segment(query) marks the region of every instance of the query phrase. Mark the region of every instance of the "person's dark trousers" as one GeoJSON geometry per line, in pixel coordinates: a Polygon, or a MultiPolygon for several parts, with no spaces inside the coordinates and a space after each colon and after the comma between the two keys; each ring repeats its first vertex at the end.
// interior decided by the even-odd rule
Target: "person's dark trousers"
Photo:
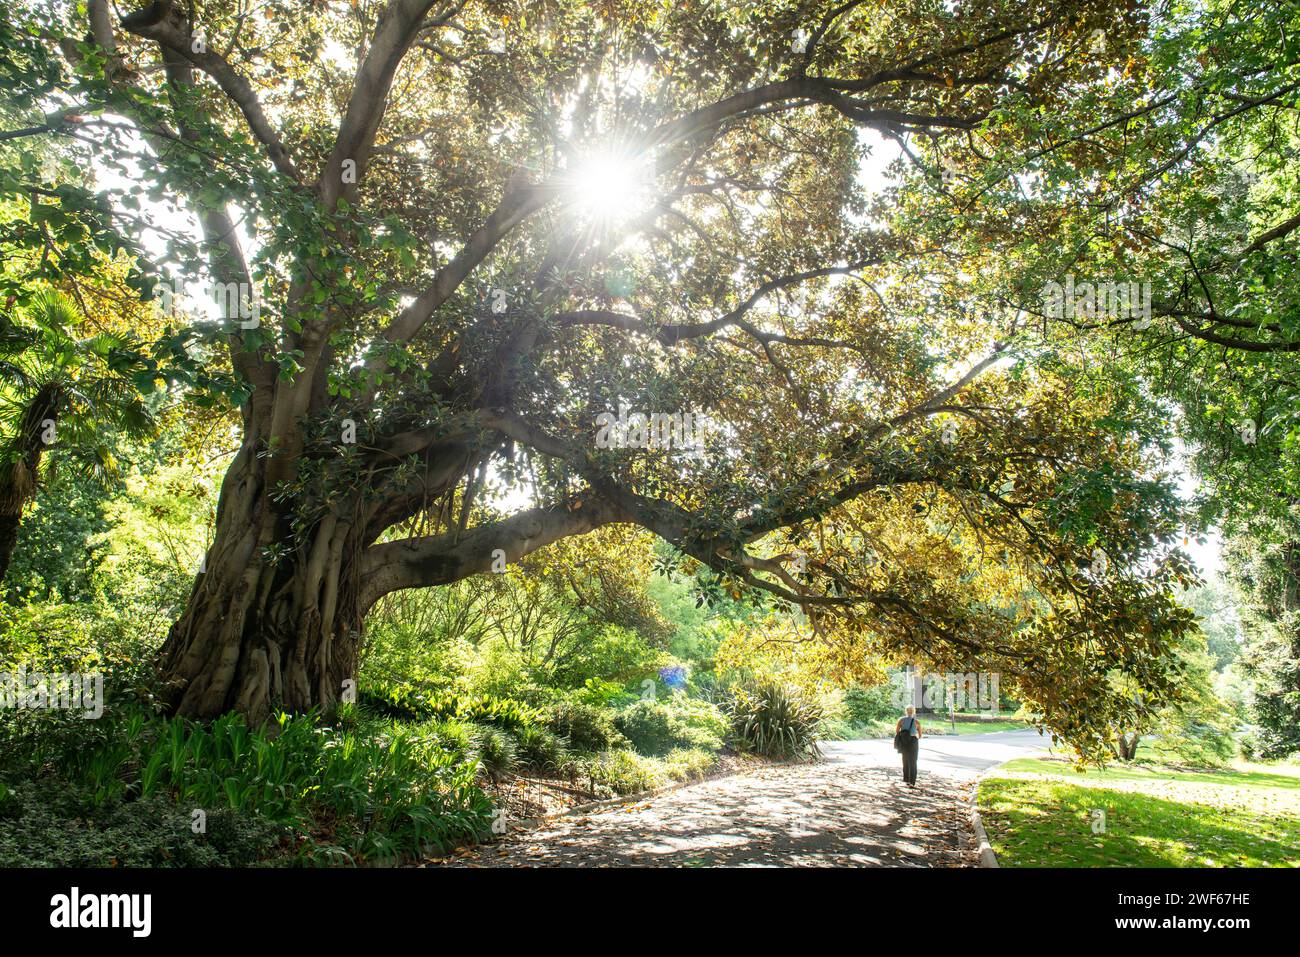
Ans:
{"type": "Polygon", "coordinates": [[[917,770],[919,747],[919,738],[909,738],[905,742],[901,752],[903,763],[903,778],[906,784],[915,784],[917,779],[917,770]]]}

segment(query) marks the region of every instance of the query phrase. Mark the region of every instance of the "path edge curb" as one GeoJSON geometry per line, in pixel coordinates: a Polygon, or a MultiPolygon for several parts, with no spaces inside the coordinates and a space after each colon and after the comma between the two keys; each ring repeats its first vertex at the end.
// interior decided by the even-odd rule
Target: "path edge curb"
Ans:
{"type": "Polygon", "coordinates": [[[980,787],[986,777],[1012,759],[1008,759],[985,769],[975,779],[971,800],[971,820],[975,836],[978,843],[979,867],[988,868],[1000,868],[1000,864],[989,840],[979,812],[979,795],[980,787]]]}
{"type": "MultiPolygon", "coordinates": [[[[979,812],[979,787],[987,776],[1010,761],[1016,759],[1010,758],[984,769],[975,780],[971,801],[971,820],[976,838],[979,846],[979,866],[989,868],[1000,868],[1000,864],[989,840],[979,812]]],[[[1052,749],[1049,745],[1047,753],[1051,753],[1052,749]]]]}
{"type": "Polygon", "coordinates": [[[986,868],[1000,868],[999,863],[990,843],[979,812],[978,803],[979,787],[984,777],[982,773],[976,780],[972,795],[971,818],[975,836],[978,843],[979,867],[986,868]]]}

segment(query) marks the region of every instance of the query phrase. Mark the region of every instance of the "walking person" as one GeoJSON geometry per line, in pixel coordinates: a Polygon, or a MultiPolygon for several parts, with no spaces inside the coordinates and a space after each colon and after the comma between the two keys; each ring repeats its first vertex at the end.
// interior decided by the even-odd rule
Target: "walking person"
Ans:
{"type": "Polygon", "coordinates": [[[896,722],[895,735],[895,743],[902,756],[903,772],[903,780],[910,787],[916,786],[919,743],[922,733],[921,727],[915,715],[915,707],[907,706],[905,715],[896,722]]]}

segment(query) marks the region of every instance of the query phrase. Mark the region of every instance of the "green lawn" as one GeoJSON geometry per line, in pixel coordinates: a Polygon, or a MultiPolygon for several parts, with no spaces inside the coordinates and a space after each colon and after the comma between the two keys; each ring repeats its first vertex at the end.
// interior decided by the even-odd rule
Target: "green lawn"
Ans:
{"type": "Polygon", "coordinates": [[[922,729],[924,733],[929,735],[950,734],[964,735],[1022,730],[1030,726],[1021,721],[1007,720],[976,722],[956,722],[954,731],[954,725],[947,722],[937,723],[932,719],[922,723],[922,729]]]}
{"type": "Polygon", "coordinates": [[[1079,771],[1061,759],[1025,757],[1000,766],[980,783],[979,804],[984,824],[1001,866],[1106,867],[1159,867],[1300,866],[1300,766],[1239,763],[1220,771],[1183,771],[1162,765],[1112,766],[1104,770],[1079,771]],[[1094,821],[1101,823],[1095,811],[1104,811],[1104,832],[1094,833],[1094,821]]]}

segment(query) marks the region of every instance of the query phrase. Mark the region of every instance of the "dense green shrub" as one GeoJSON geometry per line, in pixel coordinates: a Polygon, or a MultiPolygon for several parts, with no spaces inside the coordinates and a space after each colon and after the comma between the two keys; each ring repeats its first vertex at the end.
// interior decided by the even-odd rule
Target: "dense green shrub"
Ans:
{"type": "Polygon", "coordinates": [[[739,689],[733,697],[729,708],[734,738],[739,747],[767,757],[781,759],[799,759],[816,757],[820,754],[816,741],[823,710],[818,704],[792,687],[775,683],[768,683],[753,689],[739,689]]]}
{"type": "Polygon", "coordinates": [[[717,764],[717,752],[696,748],[692,749],[674,749],[662,758],[652,758],[624,749],[607,751],[585,757],[576,764],[573,774],[579,784],[592,788],[598,794],[623,795],[636,794],[662,787],[673,782],[685,782],[701,778],[717,764]]]}
{"type": "Polygon", "coordinates": [[[543,718],[538,711],[516,700],[485,695],[474,696],[421,688],[411,684],[380,682],[359,692],[358,703],[369,713],[404,721],[424,721],[432,719],[455,719],[480,724],[490,724],[511,731],[538,725],[543,718]]]}
{"type": "Polygon", "coordinates": [[[367,686],[359,691],[357,702],[365,712],[378,716],[403,721],[420,721],[434,719],[437,715],[427,702],[428,694],[413,685],[384,684],[367,686]]]}
{"type": "Polygon", "coordinates": [[[868,725],[873,722],[895,716],[898,709],[894,700],[896,689],[892,683],[885,682],[871,687],[853,685],[844,691],[842,700],[846,718],[852,725],[868,725]]]}
{"type": "Polygon", "coordinates": [[[481,726],[476,729],[474,734],[479,764],[493,782],[500,782],[514,772],[518,766],[518,750],[515,740],[507,731],[491,726],[481,726]]]}
{"type": "Polygon", "coordinates": [[[675,749],[667,754],[663,760],[664,770],[668,777],[675,781],[687,781],[701,778],[718,764],[718,755],[714,750],[696,749],[675,749]]]}
{"type": "Polygon", "coordinates": [[[626,747],[627,741],[614,725],[613,715],[607,710],[570,699],[566,699],[549,707],[545,718],[547,726],[553,733],[568,740],[570,748],[580,752],[596,752],[626,747]]]}
{"type": "Polygon", "coordinates": [[[713,706],[703,702],[689,703],[684,695],[675,695],[665,701],[653,700],[638,701],[618,713],[615,718],[615,726],[642,755],[662,756],[675,748],[694,748],[716,750],[722,746],[726,720],[713,706]]]}
{"type": "Polygon", "coordinates": [[[538,772],[555,772],[562,764],[566,755],[567,741],[543,727],[528,727],[520,730],[516,735],[520,763],[538,772]]]}
{"type": "Polygon", "coordinates": [[[284,825],[222,807],[206,811],[202,829],[196,832],[194,812],[162,796],[98,806],[62,783],[54,787],[50,781],[13,783],[0,803],[0,867],[121,867],[250,866],[265,858],[293,833],[284,825]]]}
{"type": "Polygon", "coordinates": [[[154,689],[153,658],[162,637],[143,628],[137,609],[119,610],[100,602],[73,605],[35,604],[16,607],[0,603],[0,670],[11,672],[23,665],[29,672],[103,674],[106,702],[150,703],[154,689]]]}
{"type": "MultiPolygon", "coordinates": [[[[310,716],[279,716],[273,726],[249,729],[239,716],[228,715],[206,726],[122,709],[98,721],[81,721],[81,746],[73,748],[74,729],[64,724],[62,738],[53,744],[43,739],[41,723],[0,716],[6,747],[0,760],[0,783],[21,798],[20,785],[42,774],[75,796],[75,806],[90,809],[64,822],[71,829],[79,819],[94,831],[136,831],[164,820],[153,812],[158,802],[172,803],[186,823],[193,808],[210,816],[228,810],[250,820],[248,834],[286,828],[296,837],[292,853],[307,863],[339,863],[392,860],[432,847],[443,849],[485,833],[490,820],[489,800],[474,784],[475,764],[443,746],[444,734],[438,727],[370,723],[349,731],[320,725],[310,716]]],[[[53,826],[47,811],[22,798],[0,822],[0,843],[14,848],[29,835],[53,826]]],[[[54,857],[108,866],[109,858],[91,861],[85,855],[104,843],[87,832],[74,848],[66,848],[54,857]]],[[[241,853],[241,838],[213,852],[226,861],[241,853]]],[[[146,840],[140,853],[152,854],[146,840]]],[[[277,852],[264,840],[267,855],[277,852]]]]}
{"type": "Polygon", "coordinates": [[[653,700],[640,700],[615,715],[614,722],[616,727],[641,755],[664,755],[679,743],[680,735],[687,730],[665,706],[653,700]]]}
{"type": "Polygon", "coordinates": [[[421,730],[433,737],[442,749],[452,755],[459,761],[471,761],[477,758],[477,744],[475,733],[477,726],[456,719],[442,720],[435,719],[421,726],[421,730]]]}
{"type": "Polygon", "coordinates": [[[440,717],[453,717],[481,724],[491,724],[507,730],[514,731],[539,724],[544,718],[539,711],[513,699],[484,696],[444,696],[435,706],[441,709],[440,717]]]}
{"type": "Polygon", "coordinates": [[[674,694],[667,699],[667,703],[679,720],[691,729],[693,742],[689,746],[703,748],[716,751],[723,747],[729,732],[729,720],[724,711],[711,701],[691,697],[685,694],[674,694]]]}
{"type": "Polygon", "coordinates": [[[1241,735],[1237,742],[1238,748],[1242,758],[1248,761],[1258,761],[1262,756],[1262,748],[1258,736],[1251,730],[1241,735]]]}
{"type": "Polygon", "coordinates": [[[637,695],[629,692],[623,683],[590,678],[583,686],[572,693],[573,699],[602,708],[618,708],[637,700],[637,695]]]}
{"type": "Polygon", "coordinates": [[[620,749],[602,752],[584,760],[580,765],[580,776],[598,791],[604,790],[619,795],[640,793],[660,787],[666,778],[660,763],[628,750],[620,749]]]}

